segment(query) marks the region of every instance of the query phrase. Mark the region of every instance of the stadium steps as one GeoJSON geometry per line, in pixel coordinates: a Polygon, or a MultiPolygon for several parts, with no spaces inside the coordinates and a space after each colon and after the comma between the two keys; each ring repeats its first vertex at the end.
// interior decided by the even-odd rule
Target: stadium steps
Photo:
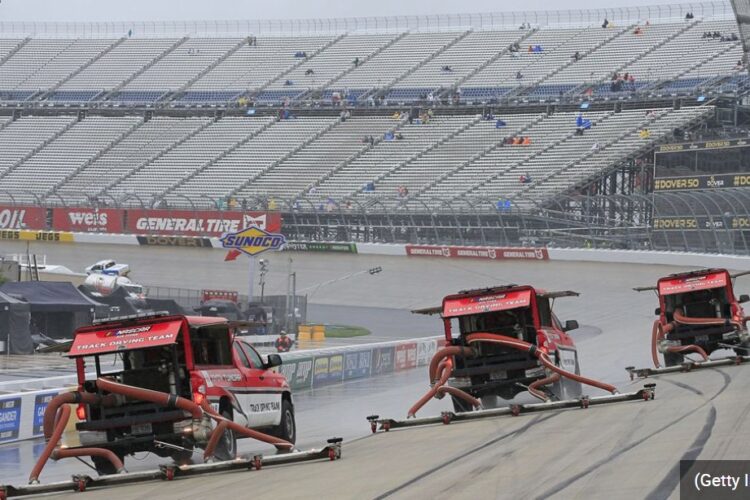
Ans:
{"type": "MultiPolygon", "coordinates": [[[[514,201],[520,198],[539,201],[535,196],[528,196],[548,181],[559,177],[564,174],[570,169],[586,160],[602,153],[622,140],[631,136],[639,132],[644,127],[649,128],[648,126],[662,119],[673,110],[669,110],[660,116],[645,119],[638,124],[628,129],[617,136],[609,138],[607,142],[601,145],[596,151],[590,150],[569,162],[561,168],[553,171],[548,175],[524,188],[519,192],[509,197],[514,201]]],[[[613,167],[618,165],[633,154],[629,154],[613,164],[607,163],[613,167]]],[[[652,140],[643,148],[647,148],[657,142],[662,136],[652,138],[652,140]]]]}
{"type": "Polygon", "coordinates": [[[205,75],[236,52],[245,45],[249,43],[250,37],[245,37],[238,43],[225,53],[219,58],[215,60],[207,67],[202,70],[196,75],[190,79],[184,84],[173,92],[173,97],[179,98],[188,88],[205,75]]]}
{"type": "Polygon", "coordinates": [[[127,38],[125,37],[121,37],[105,49],[84,64],[77,68],[66,77],[47,90],[38,100],[42,100],[54,94],[60,87],[110,52],[124,42],[127,38]]]}
{"type": "MultiPolygon", "coordinates": [[[[302,197],[309,193],[311,188],[320,186],[324,182],[349,165],[356,160],[370,151],[379,143],[383,140],[382,137],[375,140],[374,144],[366,144],[364,147],[348,158],[340,162],[332,169],[322,176],[316,179],[303,190],[296,194],[295,198],[302,197]]],[[[408,118],[404,118],[395,126],[388,131],[395,133],[401,129],[404,124],[408,123],[408,118]]]]}
{"type": "MultiPolygon", "coordinates": [[[[418,197],[452,176],[466,168],[466,166],[484,157],[503,145],[506,135],[501,140],[477,153],[465,161],[458,167],[442,175],[437,179],[418,190],[414,195],[418,197]]],[[[530,123],[529,123],[524,126],[514,130],[510,136],[519,136],[545,119],[547,115],[541,115],[530,123]]]]}
{"type": "Polygon", "coordinates": [[[162,150],[150,158],[142,162],[126,174],[111,182],[97,192],[94,196],[99,196],[106,195],[107,191],[108,191],[123,181],[129,178],[150,164],[176,148],[214,123],[219,119],[215,117],[213,120],[203,123],[198,127],[194,129],[179,140],[175,142],[168,147],[162,150]]]}
{"type": "MultiPolygon", "coordinates": [[[[512,97],[516,95],[521,95],[539,86],[559,73],[577,62],[579,62],[571,59],[565,63],[555,68],[544,76],[539,78],[530,85],[521,88],[508,94],[508,97],[512,97]]],[[[624,34],[627,33],[637,25],[631,24],[617,31],[610,37],[600,42],[590,49],[581,54],[579,61],[586,58],[603,46],[609,43],[624,34]]]]}
{"type": "Polygon", "coordinates": [[[33,149],[0,174],[0,180],[4,179],[7,175],[16,170],[19,166],[39,152],[74,126],[79,120],[72,120],[70,123],[33,149]]]}
{"type": "Polygon", "coordinates": [[[365,64],[373,58],[405,37],[409,32],[401,32],[387,43],[381,46],[374,52],[365,57],[360,63],[359,66],[352,65],[346,69],[323,84],[318,86],[317,89],[312,89],[312,91],[304,93],[296,98],[295,101],[303,100],[313,92],[319,91],[327,88],[332,85],[359,67],[365,64]]]}
{"type": "Polygon", "coordinates": [[[17,52],[33,39],[31,37],[27,37],[19,42],[8,54],[0,60],[0,66],[10,59],[17,52]]]}
{"type": "MultiPolygon", "coordinates": [[[[679,30],[671,34],[645,50],[630,59],[613,70],[612,73],[622,73],[626,68],[662,47],[669,42],[691,29],[700,24],[701,20],[694,20],[684,26],[679,30]]],[[[595,82],[591,85],[582,85],[570,90],[566,95],[573,95],[590,86],[596,87],[608,81],[608,77],[604,77],[595,82]]]]}
{"type": "MultiPolygon", "coordinates": [[[[375,89],[374,92],[379,92],[385,96],[390,90],[394,86],[408,77],[439,56],[472,33],[472,30],[466,30],[457,36],[438,50],[432,53],[424,59],[390,82],[388,83],[380,89],[375,89]]],[[[370,92],[359,97],[361,99],[366,98],[373,93],[370,92]]]]}
{"type": "Polygon", "coordinates": [[[253,96],[260,94],[271,86],[275,82],[285,78],[288,75],[300,66],[318,55],[347,36],[345,32],[331,40],[319,48],[310,56],[306,58],[299,58],[299,60],[261,85],[253,92],[253,96]]]}
{"type": "MultiPolygon", "coordinates": [[[[477,116],[469,122],[464,124],[445,135],[438,140],[433,142],[427,147],[420,151],[412,155],[407,159],[401,162],[394,167],[376,177],[373,181],[377,189],[378,183],[388,178],[392,175],[407,167],[413,162],[454,138],[482,121],[482,116],[477,116]]],[[[364,187],[360,187],[349,196],[353,196],[363,191],[364,187]]]]}
{"type": "Polygon", "coordinates": [[[238,141],[230,147],[224,150],[218,155],[191,172],[190,174],[182,178],[160,194],[160,198],[164,198],[170,195],[172,192],[188,182],[211,166],[239,148],[244,145],[249,141],[265,131],[272,126],[280,121],[278,117],[252,132],[239,141],[238,141]]]}
{"type": "MultiPolygon", "coordinates": [[[[509,53],[508,47],[497,53],[456,82],[453,87],[455,89],[459,88],[478,73],[505,55],[509,53]]],[[[513,42],[520,44],[539,31],[538,27],[524,32],[524,34],[513,42]]],[[[451,93],[451,90],[447,90],[441,95],[444,97],[451,93]]]]}
{"type": "Polygon", "coordinates": [[[316,134],[297,146],[297,147],[283,155],[283,156],[250,178],[246,180],[233,189],[229,194],[228,197],[235,197],[253,183],[257,180],[263,177],[270,172],[277,166],[285,161],[318,139],[323,135],[342,123],[341,121],[334,121],[316,134]]]}
{"type": "MultiPolygon", "coordinates": [[[[578,158],[561,169],[556,171],[538,182],[533,183],[515,197],[533,199],[538,202],[547,203],[556,198],[564,195],[592,182],[609,175],[626,161],[640,156],[655,148],[657,143],[669,132],[664,132],[658,136],[650,138],[649,142],[640,147],[629,152],[616,161],[606,161],[606,167],[595,174],[572,184],[564,191],[558,191],[550,197],[540,200],[539,197],[529,196],[541,186],[543,187],[546,182],[565,174],[569,170],[584,161],[606,150],[619,142],[636,134],[643,128],[663,120],[669,121],[669,116],[675,112],[671,108],[665,113],[645,120],[638,126],[633,127],[626,132],[613,139],[596,151],[589,151],[583,156],[578,158]]],[[[704,122],[714,112],[713,108],[705,108],[704,112],[686,122],[679,124],[680,128],[692,128],[704,122]]],[[[673,129],[670,125],[667,129],[673,129]]]]}
{"type": "MultiPolygon", "coordinates": [[[[552,150],[559,145],[569,140],[575,136],[575,130],[561,139],[555,141],[547,145],[543,148],[510,165],[499,172],[489,177],[483,179],[483,180],[453,197],[454,200],[472,195],[473,192],[493,181],[501,177],[517,173],[529,161],[547,152],[552,150]]],[[[615,111],[611,111],[592,122],[592,127],[604,121],[614,115],[615,111]]]]}
{"type": "MultiPolygon", "coordinates": [[[[718,52],[713,54],[713,55],[698,62],[686,69],[671,79],[657,82],[652,86],[648,86],[647,88],[652,89],[658,88],[665,84],[675,81],[693,71],[701,68],[701,67],[717,58],[730,51],[742,43],[739,41],[727,45],[718,52]]],[[[702,84],[707,87],[713,86],[728,76],[719,74],[716,78],[702,84]]]]}
{"type": "Polygon", "coordinates": [[[102,100],[108,99],[115,95],[123,88],[160,61],[170,53],[176,49],[190,38],[186,36],[178,40],[172,45],[166,49],[160,54],[135,72],[132,75],[116,86],[103,97],[102,100]]]}
{"type": "Polygon", "coordinates": [[[58,183],[50,188],[47,192],[42,194],[42,199],[55,195],[58,189],[83,170],[92,164],[135,131],[146,122],[142,119],[110,142],[107,146],[103,148],[92,157],[58,182],[58,183]]]}
{"type": "MultiPolygon", "coordinates": [[[[507,94],[506,97],[513,97],[531,91],[542,82],[563,70],[575,62],[571,58],[568,61],[554,68],[544,76],[539,77],[530,85],[521,85],[507,94]]],[[[589,55],[592,51],[616,37],[620,36],[621,31],[616,32],[610,37],[600,42],[592,48],[582,54],[579,53],[582,59],[589,55]]],[[[570,37],[557,47],[555,50],[559,50],[588,30],[588,28],[583,28],[570,37]]],[[[536,61],[530,64],[539,64],[536,61]]],[[[547,57],[547,53],[545,53],[543,57],[547,57]]],[[[544,64],[544,58],[540,61],[544,64]]],[[[520,71],[524,74],[524,69],[520,71]]],[[[627,26],[624,30],[628,30],[627,26]]]]}

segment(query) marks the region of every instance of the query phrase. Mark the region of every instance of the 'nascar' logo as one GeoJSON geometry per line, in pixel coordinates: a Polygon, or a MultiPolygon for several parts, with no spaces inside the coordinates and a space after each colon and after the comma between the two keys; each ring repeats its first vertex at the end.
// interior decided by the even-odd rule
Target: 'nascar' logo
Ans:
{"type": "Polygon", "coordinates": [[[268,250],[278,250],[286,243],[286,239],[282,234],[270,233],[256,226],[251,226],[238,232],[225,234],[220,240],[224,248],[238,250],[252,256],[268,250]]]}
{"type": "Polygon", "coordinates": [[[127,335],[129,335],[146,332],[151,329],[151,325],[146,325],[148,326],[134,327],[109,331],[106,334],[107,337],[117,337],[127,335]]]}

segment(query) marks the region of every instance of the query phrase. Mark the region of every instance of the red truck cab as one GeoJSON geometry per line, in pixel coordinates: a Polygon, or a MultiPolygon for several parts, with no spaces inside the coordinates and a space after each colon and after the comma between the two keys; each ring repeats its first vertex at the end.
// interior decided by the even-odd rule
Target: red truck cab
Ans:
{"type": "MultiPolygon", "coordinates": [[[[750,336],[747,331],[745,314],[740,304],[750,300],[746,294],[736,298],[732,281],[732,275],[725,269],[703,269],[694,271],[673,274],[659,279],[655,288],[659,301],[659,308],[654,312],[658,317],[654,326],[654,332],[664,333],[660,336],[654,335],[654,353],[657,349],[663,353],[666,366],[681,364],[684,360],[684,355],[677,350],[685,346],[697,346],[707,354],[719,349],[734,348],[738,355],[747,355],[750,344],[750,336]]],[[[654,287],[635,288],[640,291],[654,289],[654,287]]]]}
{"type": "MultiPolygon", "coordinates": [[[[123,384],[177,395],[200,404],[206,399],[215,410],[241,425],[273,434],[293,443],[296,437],[293,402],[289,385],[285,377],[273,369],[282,363],[279,355],[271,354],[266,362],[253,347],[234,336],[230,323],[224,317],[172,316],[163,314],[118,318],[78,329],[68,354],[76,360],[79,389],[97,393],[95,379],[105,376],[123,384]]],[[[142,401],[122,398],[114,407],[80,405],[76,412],[79,421],[76,425],[82,446],[95,446],[110,449],[120,456],[148,450],[160,456],[170,456],[179,462],[189,461],[194,448],[205,447],[207,433],[199,430],[187,412],[142,401]]],[[[217,448],[216,457],[222,459],[235,458],[237,437],[228,429],[217,448]]],[[[101,473],[111,473],[109,462],[95,458],[95,465],[101,473]]]]}
{"type": "MultiPolygon", "coordinates": [[[[444,297],[440,311],[443,320],[446,340],[449,344],[467,346],[466,337],[477,332],[494,333],[525,341],[547,352],[557,365],[570,372],[580,373],[577,352],[574,341],[567,332],[579,327],[577,322],[571,320],[562,325],[551,309],[555,298],[579,295],[572,291],[548,292],[525,285],[512,285],[465,291],[444,297]]],[[[495,344],[481,343],[475,346],[477,356],[468,358],[460,357],[455,358],[455,368],[449,384],[460,389],[481,400],[485,407],[497,406],[497,398],[512,399],[519,393],[525,391],[530,383],[548,376],[537,358],[527,353],[495,344]]],[[[552,387],[553,395],[561,399],[580,396],[580,383],[565,380],[552,387]]],[[[453,403],[457,412],[470,410],[462,400],[453,397],[453,403]]]]}

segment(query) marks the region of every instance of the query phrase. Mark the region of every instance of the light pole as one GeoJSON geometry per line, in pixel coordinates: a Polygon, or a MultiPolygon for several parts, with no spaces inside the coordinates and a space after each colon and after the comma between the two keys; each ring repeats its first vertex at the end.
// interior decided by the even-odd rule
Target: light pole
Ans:
{"type": "Polygon", "coordinates": [[[259,284],[261,288],[260,299],[261,304],[263,303],[264,297],[265,277],[268,272],[268,266],[269,262],[264,259],[259,259],[258,263],[260,272],[259,275],[259,284]]]}

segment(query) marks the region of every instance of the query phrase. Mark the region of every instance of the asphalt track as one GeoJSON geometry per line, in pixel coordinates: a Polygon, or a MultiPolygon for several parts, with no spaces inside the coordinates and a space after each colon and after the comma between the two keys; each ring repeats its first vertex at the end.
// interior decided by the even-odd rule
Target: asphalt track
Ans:
{"type": "MultiPolygon", "coordinates": [[[[605,406],[402,430],[371,436],[364,417],[370,413],[403,418],[409,404],[426,389],[426,374],[413,373],[367,381],[352,391],[344,384],[337,392],[311,393],[305,405],[300,397],[300,435],[304,446],[314,445],[315,438],[341,434],[346,438],[342,460],[263,469],[259,472],[233,473],[162,483],[146,483],[87,493],[85,498],[193,498],[217,495],[272,495],[276,498],[602,498],[677,498],[678,463],[681,458],[747,459],[750,403],[745,396],[750,367],[741,365],[658,377],[656,401],[619,403],[605,406]]],[[[316,304],[399,309],[436,305],[443,295],[462,289],[513,282],[533,284],[541,288],[577,290],[582,297],[560,299],[555,308],[561,320],[576,319],[587,327],[573,334],[578,341],[582,373],[617,385],[623,391],[641,387],[629,381],[624,365],[649,366],[649,334],[656,301],[653,293],[634,293],[631,287],[653,284],[658,277],[681,269],[667,266],[550,262],[494,262],[351,255],[272,254],[267,293],[283,293],[286,259],[292,256],[300,289],[374,266],[384,267],[382,274],[359,276],[317,289],[310,300],[316,304]]],[[[221,252],[197,249],[150,249],[119,247],[90,247],[38,244],[31,250],[48,256],[49,262],[78,269],[107,256],[129,263],[140,282],[167,286],[233,288],[247,286],[241,262],[223,263],[221,252]]],[[[435,329],[417,324],[414,336],[438,333],[439,321],[433,318],[435,329]]],[[[436,414],[446,402],[434,401],[422,410],[421,415],[436,414]]],[[[750,278],[739,278],[737,294],[750,291],[750,278]]],[[[2,243],[4,253],[18,252],[22,245],[2,243]]],[[[373,331],[373,335],[388,336],[389,332],[373,331]]]]}

